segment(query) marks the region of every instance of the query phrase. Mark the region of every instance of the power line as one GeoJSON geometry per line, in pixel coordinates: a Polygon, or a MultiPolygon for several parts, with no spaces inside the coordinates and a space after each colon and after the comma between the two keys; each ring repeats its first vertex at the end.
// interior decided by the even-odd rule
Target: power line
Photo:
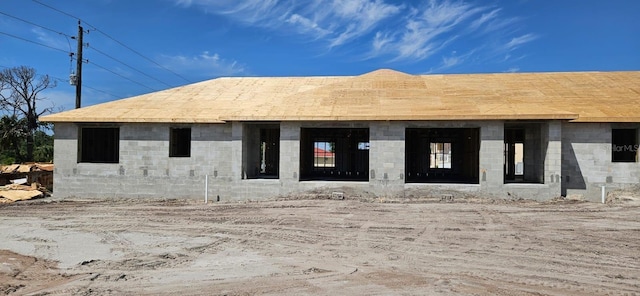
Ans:
{"type": "Polygon", "coordinates": [[[69,51],[64,50],[54,47],[41,43],[24,38],[14,35],[4,32],[0,31],[0,35],[1,34],[18,39],[22,40],[23,41],[39,45],[45,47],[55,50],[63,52],[67,54],[69,54],[69,51]]]}
{"type": "Polygon", "coordinates": [[[74,38],[64,33],[35,23],[18,17],[0,11],[0,14],[4,15],[11,18],[18,20],[37,27],[65,36],[68,44],[69,46],[69,52],[71,52],[71,46],[69,40],[69,38],[74,38]]]}
{"type": "Polygon", "coordinates": [[[87,25],[89,25],[96,31],[102,34],[108,38],[119,44],[129,50],[141,57],[161,68],[167,71],[184,80],[189,83],[193,82],[189,80],[183,76],[173,71],[151,59],[147,57],[135,50],[121,42],[112,37],[100,30],[94,27],[87,23],[87,25]]]}
{"type": "Polygon", "coordinates": [[[72,37],[62,32],[40,25],[24,19],[11,15],[8,14],[1,11],[0,10],[0,14],[4,15],[9,17],[26,23],[43,29],[68,37],[72,37]]]}
{"type": "MultiPolygon", "coordinates": [[[[0,31],[0,35],[1,34],[38,45],[67,53],[70,52],[41,43],[17,36],[15,35],[0,31]]],[[[0,10],[0,14],[16,19],[40,28],[69,37],[69,35],[37,24],[8,14],[1,11],[0,10]]],[[[136,71],[150,78],[160,82],[170,87],[170,85],[166,83],[148,75],[109,55],[97,49],[93,49],[96,51],[136,71]]],[[[149,89],[154,91],[156,90],[139,82],[135,81],[131,79],[97,64],[93,63],[96,66],[116,75],[149,89]]],[[[117,96],[95,88],[88,86],[86,87],[96,91],[102,92],[117,98],[117,96]]],[[[69,80],[62,79],[57,77],[49,76],[60,81],[68,82],[69,80]]],[[[53,9],[51,6],[45,5],[46,6],[53,9]]],[[[35,0],[35,2],[41,3],[35,0]]],[[[64,12],[58,11],[62,13],[64,12]]]]}
{"type": "MultiPolygon", "coordinates": [[[[46,75],[39,74],[35,74],[39,77],[42,77],[47,76],[59,82],[63,82],[68,83],[70,79],[64,79],[59,77],[46,74],[46,75]]],[[[84,87],[88,88],[101,93],[111,96],[115,98],[119,98],[119,96],[118,96],[106,91],[88,86],[85,83],[84,87]]],[[[0,68],[4,68],[9,69],[14,68],[8,66],[0,65],[0,68]]]]}
{"type": "Polygon", "coordinates": [[[111,93],[107,92],[106,91],[91,87],[92,86],[88,86],[85,84],[83,84],[83,87],[88,88],[92,90],[106,94],[111,96],[115,98],[119,98],[119,97],[111,93]]]}
{"type": "Polygon", "coordinates": [[[156,91],[156,89],[154,89],[137,81],[136,81],[118,73],[98,64],[92,62],[88,64],[91,64],[113,74],[121,77],[132,82],[149,89],[153,91],[156,91]]]}
{"type": "Polygon", "coordinates": [[[169,72],[182,79],[188,83],[193,83],[190,80],[166,67],[151,59],[139,52],[126,45],[122,42],[112,37],[106,33],[100,30],[94,26],[78,17],[75,16],[51,6],[43,3],[37,0],[31,0],[34,2],[65,15],[83,22],[84,23],[89,26],[95,31],[96,31],[134,53],[142,58],[159,67],[169,72]]]}
{"type": "MultiPolygon", "coordinates": [[[[35,44],[46,47],[66,53],[70,53],[62,49],[57,48],[41,43],[37,42],[17,36],[7,33],[0,31],[0,35],[1,34],[35,44]]],[[[132,82],[141,86],[149,89],[153,91],[156,91],[156,89],[150,87],[132,79],[108,69],[95,63],[91,63],[91,64],[97,66],[95,67],[101,68],[105,70],[132,82]]]]}
{"type": "MultiPolygon", "coordinates": [[[[35,2],[43,6],[62,14],[73,18],[83,22],[108,38],[150,62],[172,73],[190,83],[190,81],[184,77],[163,66],[114,38],[85,21],[83,21],[79,18],[54,7],[41,2],[37,0],[32,0],[35,2]]],[[[169,87],[172,87],[165,82],[151,76],[110,55],[96,48],[92,48],[97,52],[127,67],[169,87]]],[[[41,25],[0,11],[1,14],[26,23],[67,37],[71,37],[69,35],[41,25]]],[[[15,35],[0,31],[1,34],[14,38],[62,52],[71,53],[64,50],[51,46],[24,38],[15,35]]],[[[92,63],[93,65],[111,73],[153,91],[157,91],[156,90],[140,82],[134,80],[98,64],[92,63]]],[[[87,87],[95,91],[101,92],[117,98],[117,96],[101,90],[88,86],[87,87]]],[[[69,81],[59,78],[55,78],[61,81],[69,81]]]]}
{"type": "MultiPolygon", "coordinates": [[[[94,88],[85,84],[84,87],[106,95],[108,95],[114,98],[121,98],[111,93],[100,89],[94,88]]],[[[43,77],[47,76],[59,82],[63,82],[68,83],[69,81],[68,79],[64,79],[56,76],[49,75],[35,74],[39,77],[43,77]]],[[[5,65],[0,65],[0,68],[3,68],[10,69],[14,67],[3,66],[5,65]]]]}
{"type": "Polygon", "coordinates": [[[70,14],[55,8],[49,5],[43,3],[37,0],[31,0],[41,5],[49,8],[60,13],[75,19],[80,20],[82,20],[81,19],[70,14]]]}
{"type": "MultiPolygon", "coordinates": [[[[94,88],[83,83],[83,87],[88,88],[101,93],[111,96],[115,98],[119,98],[119,97],[113,94],[106,91],[100,89],[94,88]]],[[[62,82],[69,83],[69,79],[65,79],[58,77],[49,75],[49,77],[50,77],[60,82],[62,82]]],[[[43,75],[38,75],[41,76],[43,75]]],[[[4,67],[3,65],[2,67],[4,67]]]]}
{"type": "Polygon", "coordinates": [[[139,70],[112,56],[94,47],[88,47],[95,51],[119,63],[143,75],[154,80],[163,84],[169,87],[171,87],[172,86],[167,83],[166,83],[139,70]]]}

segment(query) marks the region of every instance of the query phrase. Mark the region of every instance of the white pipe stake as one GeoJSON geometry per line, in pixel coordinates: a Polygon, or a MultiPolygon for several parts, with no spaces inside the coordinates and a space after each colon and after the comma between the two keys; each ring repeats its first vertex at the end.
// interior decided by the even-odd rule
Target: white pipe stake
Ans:
{"type": "Polygon", "coordinates": [[[605,196],[606,194],[605,195],[606,192],[604,184],[601,188],[601,200],[604,205],[605,203],[605,196]]]}
{"type": "Polygon", "coordinates": [[[208,175],[205,175],[205,204],[208,203],[208,175]]]}

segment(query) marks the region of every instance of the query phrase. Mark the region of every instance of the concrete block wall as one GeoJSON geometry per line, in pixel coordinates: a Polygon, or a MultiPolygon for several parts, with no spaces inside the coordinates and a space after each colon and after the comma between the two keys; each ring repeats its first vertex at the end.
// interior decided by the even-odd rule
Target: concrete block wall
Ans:
{"type": "MultiPolygon", "coordinates": [[[[478,194],[485,185],[482,185],[482,164],[482,147],[480,154],[479,175],[480,179],[478,184],[460,184],[438,183],[405,183],[403,187],[403,196],[411,197],[422,196],[436,197],[445,195],[453,195],[455,198],[455,193],[468,194],[478,194]]],[[[410,122],[398,122],[398,128],[404,136],[406,128],[480,128],[480,137],[487,134],[487,128],[493,125],[500,126],[500,128],[495,130],[496,136],[500,136],[499,142],[502,142],[502,124],[485,121],[412,121],[410,122]]],[[[402,156],[404,165],[404,158],[405,150],[397,152],[402,156]]],[[[486,164],[491,163],[487,160],[486,164]]],[[[498,147],[502,147],[501,143],[498,147]]],[[[485,173],[485,181],[486,179],[486,171],[485,173]]]]}
{"type": "MultiPolygon", "coordinates": [[[[339,191],[345,187],[356,188],[360,190],[370,190],[369,182],[339,182],[317,181],[300,181],[300,140],[302,128],[358,128],[369,127],[369,123],[355,122],[280,122],[280,163],[278,179],[248,179],[243,177],[233,181],[231,187],[234,194],[227,198],[237,200],[258,199],[292,194],[314,190],[325,191],[339,191]]],[[[243,123],[233,122],[233,135],[234,147],[232,152],[234,157],[240,162],[242,158],[242,148],[246,149],[246,145],[243,146],[243,140],[240,135],[248,135],[243,131],[245,128],[243,123]]]]}
{"type": "Polygon", "coordinates": [[[533,166],[536,175],[543,174],[539,177],[544,182],[530,183],[504,183],[504,122],[498,121],[490,121],[481,125],[480,172],[480,180],[481,190],[484,195],[500,198],[514,199],[523,198],[539,200],[547,200],[560,196],[561,192],[559,184],[560,177],[561,133],[561,124],[554,121],[540,124],[540,133],[536,132],[536,139],[531,144],[535,145],[534,153],[539,156],[530,158],[529,162],[535,159],[541,163],[525,166],[525,170],[533,166]]]}
{"type": "Polygon", "coordinates": [[[397,196],[404,190],[405,158],[405,124],[397,122],[372,122],[369,127],[370,131],[369,170],[369,180],[371,187],[371,191],[382,197],[393,196],[397,196]]]}
{"type": "Polygon", "coordinates": [[[504,123],[500,121],[492,121],[481,124],[480,135],[481,142],[480,147],[480,184],[484,193],[491,195],[500,195],[504,184],[504,123]]]}
{"type": "Polygon", "coordinates": [[[245,169],[243,165],[243,153],[242,155],[243,144],[242,140],[244,135],[244,125],[239,122],[231,122],[231,151],[225,156],[231,159],[231,168],[232,180],[239,180],[246,179],[245,169]]]}
{"type": "Polygon", "coordinates": [[[561,196],[561,183],[562,143],[561,139],[562,135],[562,126],[560,121],[548,121],[535,125],[537,130],[531,134],[533,141],[528,141],[525,145],[534,145],[533,153],[533,157],[525,158],[525,162],[530,161],[534,161],[533,165],[525,163],[525,175],[528,170],[533,170],[532,183],[511,183],[503,184],[499,190],[493,188],[489,190],[503,198],[516,199],[521,198],[532,199],[541,201],[548,200],[561,196]]]}
{"type": "Polygon", "coordinates": [[[282,122],[280,126],[280,179],[283,189],[281,194],[287,194],[293,192],[296,185],[298,183],[300,171],[300,152],[301,122],[282,122]]]}
{"type": "MultiPolygon", "coordinates": [[[[252,138],[248,141],[243,140],[245,136],[252,137],[260,137],[257,134],[245,132],[249,128],[245,123],[239,122],[233,122],[228,124],[232,126],[231,141],[231,148],[226,155],[221,156],[230,160],[232,176],[228,182],[220,183],[216,183],[214,190],[220,191],[221,200],[254,200],[277,196],[286,192],[283,180],[286,180],[287,172],[287,165],[283,166],[283,161],[290,159],[290,156],[282,154],[290,149],[287,141],[282,141],[289,135],[285,133],[286,128],[281,125],[280,140],[280,166],[278,179],[272,179],[248,178],[247,169],[252,169],[246,167],[246,155],[243,151],[250,148],[248,146],[250,142],[256,143],[253,145],[259,145],[259,139],[252,138]]],[[[217,193],[212,194],[217,196],[217,193]]]]}
{"type": "Polygon", "coordinates": [[[562,123],[559,121],[551,121],[546,124],[546,127],[543,132],[543,143],[546,143],[546,155],[544,155],[544,183],[550,188],[548,195],[542,199],[550,199],[556,197],[561,196],[562,172],[562,123]]]}
{"type": "Polygon", "coordinates": [[[640,129],[640,124],[592,123],[562,123],[562,189],[563,195],[574,195],[592,201],[601,201],[601,186],[605,186],[608,191],[640,183],[640,162],[622,163],[611,161],[612,147],[612,138],[611,129],[616,128],[635,128],[640,129]]]}
{"type": "MultiPolygon", "coordinates": [[[[551,121],[542,124],[541,137],[544,143],[544,184],[504,184],[504,121],[426,122],[281,122],[280,127],[280,166],[278,179],[246,179],[243,169],[244,130],[244,123],[182,125],[192,127],[191,158],[169,157],[169,130],[172,124],[120,124],[120,161],[116,164],[78,163],[78,125],[69,123],[56,123],[55,128],[55,150],[54,195],[62,197],[148,197],[203,198],[205,175],[209,180],[209,195],[212,199],[219,195],[222,200],[258,199],[312,190],[350,187],[368,191],[380,196],[403,196],[406,192],[457,191],[464,193],[477,192],[490,197],[509,198],[519,197],[545,200],[564,194],[580,194],[597,201],[601,184],[612,187],[640,182],[640,163],[611,163],[611,124],[566,123],[551,121]],[[406,128],[480,128],[479,184],[405,184],[405,132],[406,128]],[[300,128],[319,128],[369,128],[370,136],[369,164],[370,178],[368,182],[299,181],[300,159],[300,128]]],[[[636,123],[632,128],[640,128],[636,123]]]]}
{"type": "Polygon", "coordinates": [[[164,124],[132,124],[120,125],[119,163],[78,163],[78,124],[58,123],[55,127],[55,149],[54,162],[56,166],[54,173],[54,195],[62,197],[143,197],[200,198],[204,196],[204,187],[205,175],[209,176],[211,193],[230,195],[231,191],[228,184],[233,180],[232,161],[230,157],[232,145],[231,136],[231,125],[225,124],[201,125],[203,124],[188,125],[192,130],[191,157],[169,157],[169,129],[176,125],[164,124]]]}
{"type": "Polygon", "coordinates": [[[56,123],[54,126],[54,176],[53,180],[54,184],[54,195],[62,197],[73,196],[75,192],[81,189],[77,188],[75,177],[78,171],[77,167],[78,155],[78,129],[75,124],[67,123],[56,123]]]}
{"type": "Polygon", "coordinates": [[[314,190],[331,192],[332,191],[339,191],[344,187],[357,188],[360,190],[368,190],[368,182],[349,182],[309,181],[299,181],[300,173],[300,140],[302,128],[365,128],[369,127],[369,122],[338,122],[333,121],[329,122],[281,122],[281,168],[281,185],[280,194],[284,195],[289,194],[314,190]]]}

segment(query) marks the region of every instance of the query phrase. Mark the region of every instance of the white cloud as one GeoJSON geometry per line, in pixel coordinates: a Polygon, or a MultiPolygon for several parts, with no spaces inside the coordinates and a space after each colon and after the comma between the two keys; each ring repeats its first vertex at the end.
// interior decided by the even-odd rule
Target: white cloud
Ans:
{"type": "Polygon", "coordinates": [[[536,35],[530,33],[521,36],[512,38],[505,46],[508,50],[512,50],[522,45],[532,41],[538,38],[536,35]]]}
{"type": "Polygon", "coordinates": [[[517,17],[512,17],[508,18],[504,18],[493,20],[486,24],[484,31],[486,33],[492,32],[500,30],[518,30],[518,28],[517,23],[521,21],[521,18],[517,17]]]}
{"type": "Polygon", "coordinates": [[[380,0],[371,1],[367,0],[333,0],[331,7],[331,11],[345,22],[348,23],[345,30],[341,31],[331,42],[330,47],[338,46],[352,39],[357,38],[368,32],[383,20],[398,13],[402,7],[386,4],[380,0]]]}
{"type": "MultiPolygon", "coordinates": [[[[275,31],[294,32],[315,42],[323,42],[330,50],[356,42],[368,45],[361,48],[361,55],[368,59],[384,57],[394,61],[403,60],[412,61],[428,59],[463,38],[475,38],[491,33],[491,40],[509,40],[505,43],[495,43],[493,52],[513,50],[537,38],[535,34],[524,34],[518,37],[511,36],[519,30],[518,22],[522,20],[517,17],[505,17],[503,9],[493,6],[484,6],[475,2],[467,2],[463,0],[429,0],[420,5],[398,4],[389,0],[312,0],[306,1],[284,0],[173,0],[178,5],[184,7],[197,7],[210,14],[221,15],[248,26],[264,28],[275,31]]],[[[481,53],[472,48],[470,52],[481,53]]]]}
{"type": "Polygon", "coordinates": [[[37,36],[36,37],[39,41],[39,42],[51,47],[63,50],[69,50],[70,52],[74,51],[71,46],[69,40],[65,36],[59,35],[54,35],[50,34],[39,28],[34,28],[30,31],[37,36]]]}
{"type": "Polygon", "coordinates": [[[298,14],[292,14],[287,20],[287,22],[293,25],[299,25],[297,30],[303,33],[310,32],[308,33],[314,33],[319,38],[323,37],[328,34],[330,34],[330,31],[325,29],[321,28],[319,24],[305,17],[298,14]]]}
{"type": "Polygon", "coordinates": [[[403,7],[385,3],[381,0],[334,0],[330,2],[318,0],[302,5],[290,0],[281,1],[275,0],[216,1],[210,0],[175,0],[177,5],[185,7],[198,7],[211,14],[223,15],[250,26],[263,27],[273,29],[292,29],[304,34],[310,35],[313,39],[326,38],[329,47],[338,46],[367,34],[384,20],[400,12],[403,7]]]}
{"type": "MultiPolygon", "coordinates": [[[[459,37],[460,28],[458,26],[473,16],[487,9],[483,7],[475,7],[469,4],[463,2],[443,1],[439,2],[432,0],[424,8],[413,11],[412,17],[407,20],[404,29],[396,37],[393,41],[387,41],[387,45],[385,51],[394,55],[396,59],[413,59],[422,60],[428,58],[442,49],[459,37]]],[[[376,47],[372,48],[375,52],[376,47]]]]}
{"type": "Polygon", "coordinates": [[[384,50],[388,44],[390,44],[393,40],[393,38],[387,33],[377,32],[374,38],[373,43],[373,50],[376,52],[380,52],[384,50]]]}
{"type": "Polygon", "coordinates": [[[457,51],[453,51],[449,56],[443,56],[440,63],[438,67],[429,69],[428,73],[437,73],[454,67],[460,65],[464,63],[478,51],[481,49],[474,49],[470,51],[461,55],[458,54],[457,51]]]}
{"type": "Polygon", "coordinates": [[[470,28],[474,30],[475,30],[479,28],[488,22],[497,18],[499,13],[502,10],[498,8],[491,11],[487,13],[482,14],[480,18],[478,18],[472,22],[471,21],[470,28]]]}
{"type": "Polygon", "coordinates": [[[218,76],[233,76],[246,73],[245,67],[236,61],[223,59],[216,53],[212,54],[207,51],[205,51],[198,55],[192,56],[177,55],[175,56],[162,56],[161,63],[166,67],[180,73],[191,72],[200,73],[211,77],[218,76]]]}
{"type": "Polygon", "coordinates": [[[415,21],[410,21],[406,26],[406,31],[402,34],[401,39],[396,41],[393,45],[397,54],[398,58],[407,58],[411,57],[419,59],[423,59],[433,54],[433,50],[436,43],[432,41],[439,35],[445,32],[446,30],[437,28],[423,27],[421,22],[415,21]]]}
{"type": "Polygon", "coordinates": [[[452,57],[443,57],[443,67],[448,68],[452,67],[461,63],[462,61],[463,60],[459,57],[455,56],[450,56],[452,57]]]}
{"type": "Polygon", "coordinates": [[[428,27],[451,27],[473,15],[480,12],[485,9],[481,7],[474,7],[470,4],[462,2],[444,1],[438,2],[434,0],[431,0],[423,13],[423,21],[425,21],[428,27]]]}
{"type": "Polygon", "coordinates": [[[244,0],[240,1],[232,0],[175,0],[176,5],[184,7],[197,7],[201,9],[206,13],[226,16],[250,26],[269,27],[278,27],[287,20],[290,15],[294,3],[290,0],[286,1],[270,0],[244,0]]]}

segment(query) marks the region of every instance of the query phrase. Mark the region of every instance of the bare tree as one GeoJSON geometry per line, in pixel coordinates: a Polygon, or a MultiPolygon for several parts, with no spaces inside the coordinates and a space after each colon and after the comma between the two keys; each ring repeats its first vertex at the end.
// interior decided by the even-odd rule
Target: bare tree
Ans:
{"type": "Polygon", "coordinates": [[[33,68],[22,66],[5,69],[0,72],[0,107],[12,116],[22,117],[26,122],[27,139],[26,140],[26,161],[33,161],[34,139],[35,131],[40,127],[39,118],[42,114],[49,113],[53,110],[53,105],[47,108],[37,109],[37,102],[43,100],[39,95],[42,91],[56,86],[55,81],[50,80],[49,75],[38,76],[33,68]]]}

